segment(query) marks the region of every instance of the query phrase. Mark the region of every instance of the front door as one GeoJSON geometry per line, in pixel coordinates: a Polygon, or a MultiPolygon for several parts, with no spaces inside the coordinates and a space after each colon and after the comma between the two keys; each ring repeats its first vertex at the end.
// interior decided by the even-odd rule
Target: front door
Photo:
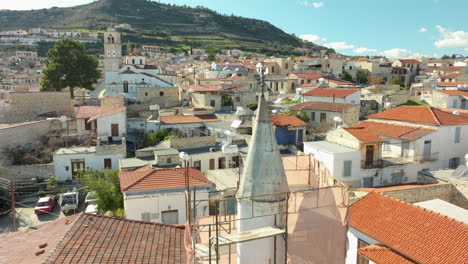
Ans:
{"type": "Polygon", "coordinates": [[[431,140],[428,140],[424,141],[424,146],[423,159],[425,160],[429,160],[431,155],[431,140]]]}
{"type": "Polygon", "coordinates": [[[366,165],[371,165],[373,164],[374,154],[374,147],[373,145],[370,145],[366,146],[366,165]]]}
{"type": "Polygon", "coordinates": [[[119,125],[117,124],[111,124],[111,136],[114,137],[118,137],[119,135],[119,125]]]}
{"type": "Polygon", "coordinates": [[[72,175],[73,177],[77,175],[80,171],[84,171],[85,169],[85,164],[84,160],[73,160],[71,161],[72,175]]]}

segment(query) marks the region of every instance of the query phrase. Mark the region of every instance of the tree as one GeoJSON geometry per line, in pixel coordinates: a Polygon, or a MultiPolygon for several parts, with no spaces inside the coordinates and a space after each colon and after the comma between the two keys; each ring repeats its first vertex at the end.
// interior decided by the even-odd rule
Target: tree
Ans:
{"type": "Polygon", "coordinates": [[[142,145],[143,149],[145,147],[154,146],[158,144],[162,141],[167,137],[170,136],[170,131],[166,129],[163,129],[159,131],[146,134],[145,134],[142,145]]]}
{"type": "Polygon", "coordinates": [[[221,94],[221,105],[224,106],[232,106],[233,104],[232,97],[225,91],[223,91],[219,94],[221,94]]]}
{"type": "Polygon", "coordinates": [[[341,79],[346,80],[344,81],[354,82],[353,78],[352,77],[348,72],[344,71],[343,72],[341,76],[341,79]]]}
{"type": "Polygon", "coordinates": [[[403,77],[401,76],[395,76],[397,77],[393,77],[389,82],[390,84],[399,85],[400,87],[404,87],[405,86],[405,82],[403,77]]]}
{"type": "Polygon", "coordinates": [[[309,123],[310,119],[310,117],[303,111],[295,111],[289,110],[291,111],[286,111],[285,114],[296,116],[298,118],[307,123],[309,123]]]}
{"type": "Polygon", "coordinates": [[[92,191],[96,193],[96,203],[99,209],[105,212],[110,211],[113,216],[123,216],[123,196],[120,190],[120,184],[118,174],[118,170],[100,169],[102,170],[90,170],[83,172],[79,175],[80,179],[87,187],[88,191],[92,191]]]}
{"type": "Polygon", "coordinates": [[[374,85],[381,84],[383,80],[383,78],[379,76],[375,75],[374,76],[370,76],[368,79],[368,84],[370,85],[374,85]]]}
{"type": "Polygon", "coordinates": [[[97,69],[98,65],[98,61],[97,58],[86,53],[84,45],[77,41],[69,39],[64,39],[57,42],[53,49],[48,50],[48,59],[47,66],[42,70],[41,91],[59,91],[69,86],[71,98],[74,98],[74,88],[78,87],[92,90],[94,85],[101,76],[101,72],[97,69]]]}
{"type": "Polygon", "coordinates": [[[358,84],[367,83],[368,81],[368,72],[364,70],[361,69],[357,71],[356,76],[356,81],[358,84]]]}

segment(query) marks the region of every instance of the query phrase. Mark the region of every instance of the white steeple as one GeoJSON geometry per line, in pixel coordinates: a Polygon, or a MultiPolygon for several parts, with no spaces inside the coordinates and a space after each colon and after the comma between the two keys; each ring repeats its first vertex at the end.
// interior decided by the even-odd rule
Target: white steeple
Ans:
{"type": "MultiPolygon", "coordinates": [[[[240,185],[236,195],[238,199],[238,208],[237,217],[239,220],[238,231],[243,232],[256,229],[268,227],[280,226],[285,223],[285,209],[287,194],[289,189],[283,165],[271,122],[270,115],[263,90],[265,86],[262,73],[262,92],[260,96],[256,118],[253,127],[253,134],[251,139],[243,173],[240,181],[240,185]]],[[[273,237],[269,237],[241,243],[237,244],[238,260],[238,264],[254,264],[273,263],[275,251],[277,255],[277,259],[284,259],[284,239],[278,239],[275,247],[273,237]]]]}

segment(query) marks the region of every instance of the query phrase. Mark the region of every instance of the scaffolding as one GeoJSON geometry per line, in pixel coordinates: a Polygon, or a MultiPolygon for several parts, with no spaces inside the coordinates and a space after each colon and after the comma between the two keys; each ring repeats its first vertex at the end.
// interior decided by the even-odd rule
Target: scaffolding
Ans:
{"type": "Polygon", "coordinates": [[[206,217],[194,217],[187,227],[190,231],[190,237],[186,238],[186,242],[190,241],[190,246],[186,245],[187,253],[187,263],[217,263],[237,263],[238,254],[236,245],[254,240],[270,238],[273,240],[274,252],[272,263],[343,263],[346,255],[346,236],[348,220],[348,187],[335,181],[327,170],[311,156],[290,156],[282,159],[288,180],[295,184],[290,184],[291,191],[287,193],[257,196],[245,198],[222,198],[203,200],[192,199],[192,206],[193,211],[198,204],[204,202],[214,203],[214,214],[206,217]],[[255,229],[244,232],[238,232],[238,228],[241,221],[262,218],[274,218],[274,226],[255,229]],[[267,197],[271,199],[272,195],[277,199],[276,203],[279,207],[271,214],[255,215],[256,202],[263,197],[267,197]],[[237,205],[241,202],[250,202],[252,211],[251,216],[247,218],[241,218],[237,215],[238,211],[237,205]],[[234,202],[235,206],[234,214],[220,213],[219,208],[227,208],[227,204],[234,202]],[[285,250],[276,250],[279,245],[285,250]],[[336,247],[340,248],[337,253],[336,247]]]}

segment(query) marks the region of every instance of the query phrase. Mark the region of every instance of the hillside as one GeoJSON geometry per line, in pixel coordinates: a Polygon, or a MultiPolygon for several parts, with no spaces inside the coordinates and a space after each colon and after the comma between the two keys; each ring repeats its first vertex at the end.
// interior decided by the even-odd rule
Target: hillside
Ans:
{"type": "Polygon", "coordinates": [[[89,4],[66,8],[57,8],[23,11],[0,10],[0,30],[19,29],[25,29],[39,27],[50,29],[67,30],[105,30],[108,26],[123,23],[131,25],[132,30],[123,31],[123,42],[159,45],[165,47],[185,47],[189,46],[198,47],[237,48],[253,51],[290,53],[293,47],[304,47],[304,45],[315,50],[324,49],[311,43],[305,44],[299,39],[264,21],[234,16],[226,16],[202,7],[194,8],[171,5],[145,0],[99,0],[89,4]]]}

